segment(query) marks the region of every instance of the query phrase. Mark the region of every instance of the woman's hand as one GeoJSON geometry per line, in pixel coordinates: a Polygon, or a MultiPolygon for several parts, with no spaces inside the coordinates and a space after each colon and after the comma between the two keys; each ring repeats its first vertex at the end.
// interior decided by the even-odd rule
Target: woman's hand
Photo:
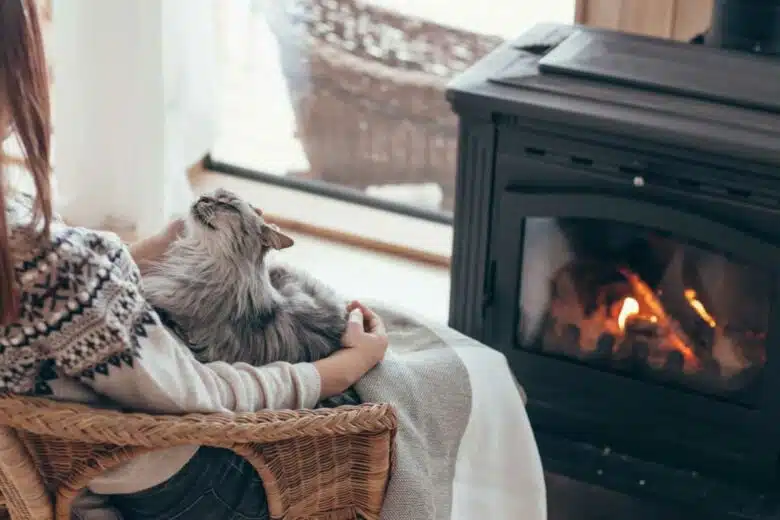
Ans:
{"type": "Polygon", "coordinates": [[[185,226],[185,222],[184,218],[176,218],[171,221],[165,228],[161,233],[163,238],[163,242],[165,242],[166,248],[173,242],[179,238],[180,236],[184,234],[185,226]]]}
{"type": "Polygon", "coordinates": [[[359,351],[373,367],[382,360],[388,347],[388,339],[384,325],[378,315],[368,308],[357,301],[352,301],[347,308],[349,314],[347,327],[342,339],[342,343],[345,348],[352,348],[359,351]]]}
{"type": "Polygon", "coordinates": [[[377,314],[358,302],[354,301],[346,308],[349,313],[347,327],[342,339],[343,348],[327,358],[317,361],[314,365],[320,374],[321,382],[321,397],[325,398],[340,394],[356,382],[366,373],[382,360],[388,347],[388,339],[384,325],[377,314]]]}
{"type": "Polygon", "coordinates": [[[183,233],[185,225],[184,219],[179,218],[171,221],[163,230],[152,236],[132,244],[129,248],[131,255],[138,266],[143,275],[155,261],[159,261],[172,243],[183,233]]]}

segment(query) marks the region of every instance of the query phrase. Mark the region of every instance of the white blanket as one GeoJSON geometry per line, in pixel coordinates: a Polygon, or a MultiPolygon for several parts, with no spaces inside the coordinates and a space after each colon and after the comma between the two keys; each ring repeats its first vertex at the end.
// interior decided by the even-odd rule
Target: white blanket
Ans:
{"type": "Polygon", "coordinates": [[[399,411],[399,432],[396,442],[397,459],[382,512],[382,520],[472,520],[486,518],[493,520],[546,520],[546,494],[540,457],[526,413],[522,391],[511,373],[503,355],[445,326],[412,317],[376,303],[376,308],[388,325],[392,349],[384,363],[365,377],[356,387],[364,400],[392,402],[399,411]]]}

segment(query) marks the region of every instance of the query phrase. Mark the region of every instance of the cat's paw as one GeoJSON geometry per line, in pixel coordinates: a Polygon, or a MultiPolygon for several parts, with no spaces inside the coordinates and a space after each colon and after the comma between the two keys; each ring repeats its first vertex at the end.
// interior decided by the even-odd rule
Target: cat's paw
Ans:
{"type": "Polygon", "coordinates": [[[321,400],[314,408],[336,408],[342,406],[356,406],[362,404],[362,401],[354,387],[351,387],[341,394],[321,400]]]}

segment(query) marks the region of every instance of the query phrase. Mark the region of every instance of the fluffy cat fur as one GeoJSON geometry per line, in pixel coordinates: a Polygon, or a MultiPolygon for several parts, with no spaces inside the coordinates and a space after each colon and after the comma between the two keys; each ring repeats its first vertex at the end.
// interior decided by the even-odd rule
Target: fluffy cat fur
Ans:
{"type": "MultiPolygon", "coordinates": [[[[234,194],[220,189],[197,200],[192,206],[186,222],[184,235],[171,245],[165,256],[143,279],[143,290],[148,300],[183,338],[200,361],[246,362],[257,366],[279,361],[296,362],[312,362],[325,357],[341,347],[341,338],[346,327],[346,302],[328,287],[305,272],[273,261],[269,253],[292,246],[294,241],[276,227],[265,222],[262,213],[234,194]]],[[[356,404],[357,396],[352,390],[347,396],[324,405],[356,404]]]]}

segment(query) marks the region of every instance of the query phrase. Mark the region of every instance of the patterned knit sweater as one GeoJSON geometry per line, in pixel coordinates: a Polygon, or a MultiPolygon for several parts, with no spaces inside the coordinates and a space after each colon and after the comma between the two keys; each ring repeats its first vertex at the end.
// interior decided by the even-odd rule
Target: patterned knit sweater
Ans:
{"type": "MultiPolygon", "coordinates": [[[[30,219],[31,198],[16,195],[8,204],[11,227],[11,245],[21,297],[21,312],[18,322],[0,328],[0,392],[49,396],[53,398],[99,405],[113,404],[128,410],[161,413],[255,411],[260,409],[313,407],[320,396],[320,376],[312,364],[277,363],[258,368],[245,364],[199,363],[169,330],[162,325],[159,317],[141,295],[139,270],[125,247],[116,235],[66,226],[60,221],[53,223],[50,240],[41,243],[26,226],[30,219]]],[[[168,479],[190,459],[197,448],[186,446],[157,452],[133,460],[93,481],[88,488],[99,494],[128,493],[148,488],[168,479]]]]}

